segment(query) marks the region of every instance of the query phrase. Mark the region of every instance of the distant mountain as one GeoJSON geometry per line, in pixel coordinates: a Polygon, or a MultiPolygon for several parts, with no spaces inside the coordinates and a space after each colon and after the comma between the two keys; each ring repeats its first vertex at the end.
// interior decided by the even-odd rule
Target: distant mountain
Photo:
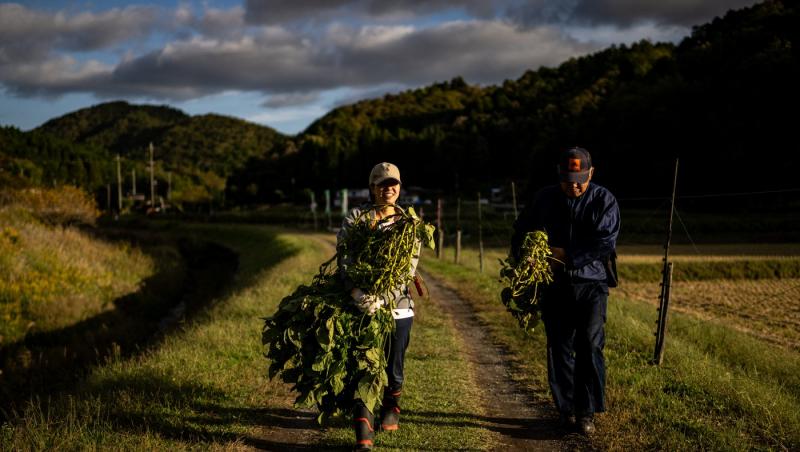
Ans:
{"type": "Polygon", "coordinates": [[[36,170],[32,172],[52,174],[34,179],[72,181],[94,189],[116,180],[116,166],[111,161],[117,153],[122,157],[124,177],[128,179],[135,170],[141,187],[145,185],[149,143],[153,143],[157,177],[161,182],[159,192],[165,196],[167,188],[164,179],[172,181],[172,194],[177,202],[200,203],[223,199],[226,190],[236,192],[236,187],[225,182],[232,172],[243,169],[250,159],[267,160],[280,158],[287,149],[287,137],[270,128],[234,118],[214,114],[190,116],[177,109],[165,106],[133,105],[120,101],[116,101],[85,108],[51,120],[30,132],[24,133],[7,128],[0,138],[0,151],[20,159],[28,158],[45,167],[65,167],[60,160],[71,152],[42,153],[40,147],[19,145],[27,141],[32,146],[31,138],[56,140],[83,149],[79,154],[93,153],[91,161],[101,160],[103,165],[95,165],[94,172],[101,172],[90,179],[99,181],[97,185],[70,175],[56,174],[51,170],[36,170]],[[14,151],[6,150],[13,135],[17,143],[14,151]]]}

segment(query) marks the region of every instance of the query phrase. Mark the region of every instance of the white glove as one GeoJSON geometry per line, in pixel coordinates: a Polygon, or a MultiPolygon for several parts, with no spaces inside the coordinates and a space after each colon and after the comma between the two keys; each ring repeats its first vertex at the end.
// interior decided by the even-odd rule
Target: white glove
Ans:
{"type": "Polygon", "coordinates": [[[351,292],[351,296],[355,302],[356,307],[362,312],[364,312],[370,315],[374,315],[380,307],[384,305],[385,301],[383,298],[376,295],[366,294],[360,288],[354,288],[351,292]]]}

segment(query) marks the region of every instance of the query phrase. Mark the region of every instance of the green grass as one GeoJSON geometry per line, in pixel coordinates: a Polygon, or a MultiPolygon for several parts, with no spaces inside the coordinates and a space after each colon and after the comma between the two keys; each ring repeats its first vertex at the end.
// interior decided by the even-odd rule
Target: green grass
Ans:
{"type": "MultiPolygon", "coordinates": [[[[612,291],[608,314],[606,355],[608,368],[608,412],[598,418],[599,433],[594,440],[597,446],[606,449],[712,450],[793,449],[800,447],[800,416],[796,409],[800,396],[800,355],[768,344],[724,326],[711,324],[686,315],[671,313],[664,366],[659,367],[648,364],[652,356],[655,312],[651,304],[617,298],[612,291]]],[[[496,340],[507,346],[512,353],[516,378],[540,391],[542,397],[546,397],[544,336],[541,330],[529,338],[523,335],[509,314],[505,313],[498,297],[500,286],[493,272],[480,274],[471,268],[429,258],[425,266],[429,271],[447,279],[461,295],[472,303],[496,340]]]]}
{"type": "MultiPolygon", "coordinates": [[[[160,450],[269,448],[278,450],[292,447],[292,440],[275,440],[265,436],[263,429],[289,408],[293,397],[280,381],[268,381],[260,340],[263,317],[273,313],[282,297],[292,292],[297,285],[308,282],[319,266],[333,252],[319,236],[284,233],[266,227],[238,225],[182,225],[166,222],[154,226],[159,233],[189,235],[199,240],[215,240],[239,253],[239,270],[232,286],[223,291],[216,301],[153,346],[132,356],[111,356],[106,364],[96,367],[75,390],[44,400],[31,400],[27,406],[11,414],[8,422],[0,426],[0,450],[160,450]]],[[[491,448],[493,434],[481,426],[481,411],[476,405],[468,362],[453,352],[459,348],[449,323],[434,306],[424,304],[414,326],[406,365],[407,377],[402,404],[404,412],[399,432],[379,434],[376,442],[382,447],[406,450],[466,448],[471,449],[491,448]]],[[[348,447],[354,442],[348,419],[339,419],[323,434],[321,447],[348,447]]]]}

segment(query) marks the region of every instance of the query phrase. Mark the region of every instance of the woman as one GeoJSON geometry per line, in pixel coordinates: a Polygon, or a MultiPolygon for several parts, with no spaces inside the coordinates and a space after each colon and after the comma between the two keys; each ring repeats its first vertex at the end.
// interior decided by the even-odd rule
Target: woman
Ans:
{"type": "MultiPolygon", "coordinates": [[[[399,400],[402,392],[404,356],[409,341],[414,312],[408,286],[403,284],[387,294],[366,294],[362,288],[357,287],[346,277],[349,258],[346,253],[340,253],[339,266],[346,288],[350,293],[356,307],[371,316],[385,304],[394,301],[392,315],[395,321],[395,332],[387,348],[389,353],[387,369],[388,385],[385,389],[379,418],[380,428],[387,431],[393,431],[399,429],[399,400]]],[[[396,212],[396,202],[399,196],[401,182],[399,169],[393,164],[385,162],[374,166],[369,177],[370,203],[351,210],[344,220],[337,239],[337,245],[341,245],[353,224],[360,219],[366,218],[375,227],[384,228],[391,224],[393,216],[396,212]]],[[[374,416],[361,400],[356,399],[353,411],[353,424],[356,436],[355,450],[369,450],[373,447],[374,427],[374,416]]],[[[411,274],[415,273],[421,247],[418,242],[415,247],[411,264],[411,274]]]]}

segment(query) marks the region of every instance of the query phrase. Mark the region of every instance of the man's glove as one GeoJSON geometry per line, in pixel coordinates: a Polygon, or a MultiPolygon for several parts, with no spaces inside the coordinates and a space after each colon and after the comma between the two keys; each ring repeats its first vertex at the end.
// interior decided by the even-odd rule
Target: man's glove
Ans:
{"type": "Polygon", "coordinates": [[[355,302],[356,307],[362,312],[366,313],[369,315],[374,315],[380,307],[385,304],[384,298],[376,295],[366,294],[359,288],[354,288],[351,292],[351,296],[355,302]]]}

